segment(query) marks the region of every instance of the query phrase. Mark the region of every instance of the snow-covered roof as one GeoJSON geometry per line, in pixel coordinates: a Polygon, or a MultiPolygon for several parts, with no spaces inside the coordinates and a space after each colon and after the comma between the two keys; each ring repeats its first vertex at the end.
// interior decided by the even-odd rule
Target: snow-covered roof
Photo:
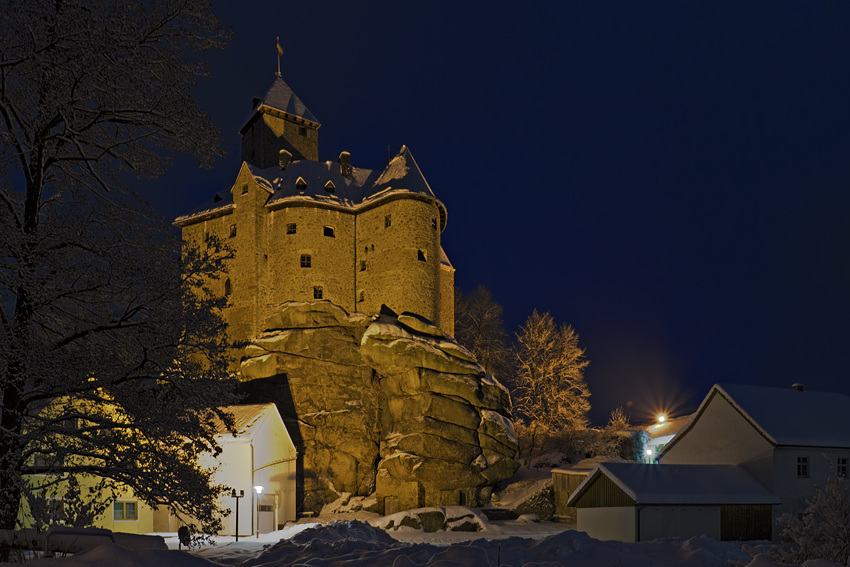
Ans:
{"type": "Polygon", "coordinates": [[[850,448],[850,428],[847,423],[850,412],[850,396],[834,393],[810,391],[800,391],[790,388],[777,388],[732,384],[715,384],[703,401],[693,418],[667,446],[665,451],[685,435],[693,426],[714,396],[720,395],[734,407],[763,435],[775,445],[850,448]]]}
{"type": "MultiPolygon", "coordinates": [[[[234,405],[218,408],[233,415],[234,423],[235,436],[247,438],[253,437],[257,429],[265,420],[269,415],[277,415],[280,420],[280,416],[274,403],[268,403],[264,404],[234,405]]],[[[221,420],[216,419],[215,422],[217,436],[223,436],[225,439],[234,437],[227,430],[224,424],[221,420]]]]}
{"type": "Polygon", "coordinates": [[[297,118],[311,122],[318,126],[318,121],[314,115],[308,110],[306,106],[281,77],[276,77],[272,85],[263,97],[257,97],[259,100],[251,116],[239,131],[244,134],[245,129],[254,119],[257,113],[261,112],[261,107],[265,106],[297,118]]]}
{"type": "Polygon", "coordinates": [[[732,465],[670,465],[623,463],[603,463],[598,465],[576,489],[569,499],[568,506],[574,506],[588,488],[603,475],[607,477],[638,504],[781,504],[780,499],[765,488],[744,470],[732,465]]]}
{"type": "Polygon", "coordinates": [[[552,469],[551,473],[557,473],[577,475],[586,475],[596,468],[596,466],[602,463],[622,463],[627,461],[621,457],[614,455],[603,455],[584,459],[572,465],[555,468],[552,469]]]}
{"type": "MultiPolygon", "coordinates": [[[[266,206],[273,209],[300,203],[321,205],[339,208],[357,209],[370,206],[385,199],[397,196],[415,194],[436,198],[408,148],[404,145],[383,171],[352,167],[351,177],[343,176],[339,164],[335,162],[316,162],[309,160],[292,161],[284,171],[274,167],[262,169],[250,164],[245,164],[255,181],[270,193],[266,206]],[[296,182],[300,179],[306,183],[302,191],[296,182]],[[327,189],[328,181],[332,182],[333,193],[327,189]]],[[[177,218],[174,223],[179,225],[192,220],[225,213],[233,208],[232,190],[218,192],[214,198],[187,214],[177,218]]],[[[437,200],[440,211],[440,231],[446,227],[446,208],[437,200]]]]}
{"type": "Polygon", "coordinates": [[[677,418],[669,418],[662,423],[656,423],[646,427],[646,430],[652,440],[659,437],[670,436],[677,434],[690,421],[694,414],[689,415],[677,418]]]}

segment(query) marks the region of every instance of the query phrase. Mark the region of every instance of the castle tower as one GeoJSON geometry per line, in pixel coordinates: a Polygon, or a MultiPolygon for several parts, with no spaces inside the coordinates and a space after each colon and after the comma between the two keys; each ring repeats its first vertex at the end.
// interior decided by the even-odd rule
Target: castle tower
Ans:
{"type": "Polygon", "coordinates": [[[239,132],[242,136],[242,160],[261,169],[277,166],[279,161],[279,152],[284,149],[291,153],[293,160],[305,160],[318,161],[318,129],[320,125],[314,116],[279,75],[263,98],[253,98],[253,114],[239,132]]]}

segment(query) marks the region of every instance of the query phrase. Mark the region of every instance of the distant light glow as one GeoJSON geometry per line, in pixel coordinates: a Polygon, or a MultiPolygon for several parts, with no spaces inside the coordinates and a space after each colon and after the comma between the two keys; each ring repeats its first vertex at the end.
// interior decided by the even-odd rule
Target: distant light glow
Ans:
{"type": "Polygon", "coordinates": [[[666,422],[667,418],[667,416],[666,415],[662,413],[657,416],[657,419],[658,423],[662,423],[666,422]]]}
{"type": "Polygon", "coordinates": [[[256,485],[258,486],[254,486],[255,491],[256,489],[257,494],[261,494],[263,490],[264,487],[262,486],[256,485]]]}
{"type": "Polygon", "coordinates": [[[653,449],[649,448],[645,450],[647,456],[652,456],[653,452],[653,449]]]}

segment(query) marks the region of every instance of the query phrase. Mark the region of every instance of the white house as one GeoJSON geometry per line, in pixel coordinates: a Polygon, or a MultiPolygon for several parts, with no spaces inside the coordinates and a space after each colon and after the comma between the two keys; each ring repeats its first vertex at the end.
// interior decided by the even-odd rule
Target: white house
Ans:
{"type": "Polygon", "coordinates": [[[567,504],[577,510],[577,528],[597,539],[630,542],[647,541],[663,537],[691,537],[705,535],[718,540],[770,539],[773,507],[780,501],[744,470],[730,465],[665,465],[622,463],[603,463],[596,466],[570,496],[567,504]]]}
{"type": "MultiPolygon", "coordinates": [[[[228,494],[218,499],[221,509],[231,509],[231,513],[224,521],[223,535],[236,535],[236,502],[239,506],[238,535],[247,536],[274,531],[287,522],[296,519],[295,501],[296,481],[296,450],[274,403],[227,406],[220,408],[233,415],[235,434],[229,433],[222,422],[218,422],[216,439],[223,451],[216,457],[207,454],[200,463],[207,467],[218,467],[213,478],[214,483],[226,486],[244,496],[237,499],[228,494]]],[[[153,511],[153,531],[177,531],[177,521],[163,508],[153,511]]]]}
{"type": "Polygon", "coordinates": [[[774,518],[783,512],[800,513],[804,508],[806,499],[811,497],[815,484],[823,486],[834,467],[838,474],[847,475],[850,456],[850,396],[831,393],[805,391],[798,384],[791,388],[771,388],[757,386],[718,384],[713,386],[692,419],[661,451],[658,457],[662,465],[687,464],[721,464],[736,465],[749,473],[768,490],[779,497],[783,505],[774,508],[774,518]]]}

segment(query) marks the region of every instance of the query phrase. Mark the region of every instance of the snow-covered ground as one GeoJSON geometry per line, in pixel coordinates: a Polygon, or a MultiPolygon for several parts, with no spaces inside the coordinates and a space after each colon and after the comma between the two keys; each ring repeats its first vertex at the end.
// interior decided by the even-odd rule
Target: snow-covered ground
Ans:
{"type": "MultiPolygon", "coordinates": [[[[312,567],[341,567],[353,565],[375,567],[554,567],[563,566],[578,567],[613,566],[622,567],[671,566],[726,567],[732,566],[777,567],[766,555],[759,555],[754,559],[742,551],[741,542],[720,542],[704,537],[686,539],[668,538],[642,543],[601,542],[556,522],[535,523],[526,519],[490,523],[473,509],[465,509],[474,516],[481,529],[477,532],[440,531],[429,533],[403,526],[397,530],[383,530],[361,520],[338,521],[333,523],[301,523],[255,538],[216,537],[214,546],[191,551],[177,551],[176,535],[164,534],[171,550],[147,550],[131,551],[113,544],[105,544],[87,552],[69,558],[43,559],[29,564],[38,567],[212,567],[216,565],[240,565],[244,567],[283,567],[308,565],[312,567]]],[[[389,517],[373,517],[372,523],[387,525],[392,518],[394,525],[410,511],[389,517]]],[[[448,519],[465,510],[453,506],[442,510],[448,519]]],[[[809,561],[803,567],[824,567],[837,565],[824,561],[809,561]]],[[[748,542],[753,546],[766,542],[748,542]]],[[[438,510],[433,508],[418,512],[438,510]]]]}

